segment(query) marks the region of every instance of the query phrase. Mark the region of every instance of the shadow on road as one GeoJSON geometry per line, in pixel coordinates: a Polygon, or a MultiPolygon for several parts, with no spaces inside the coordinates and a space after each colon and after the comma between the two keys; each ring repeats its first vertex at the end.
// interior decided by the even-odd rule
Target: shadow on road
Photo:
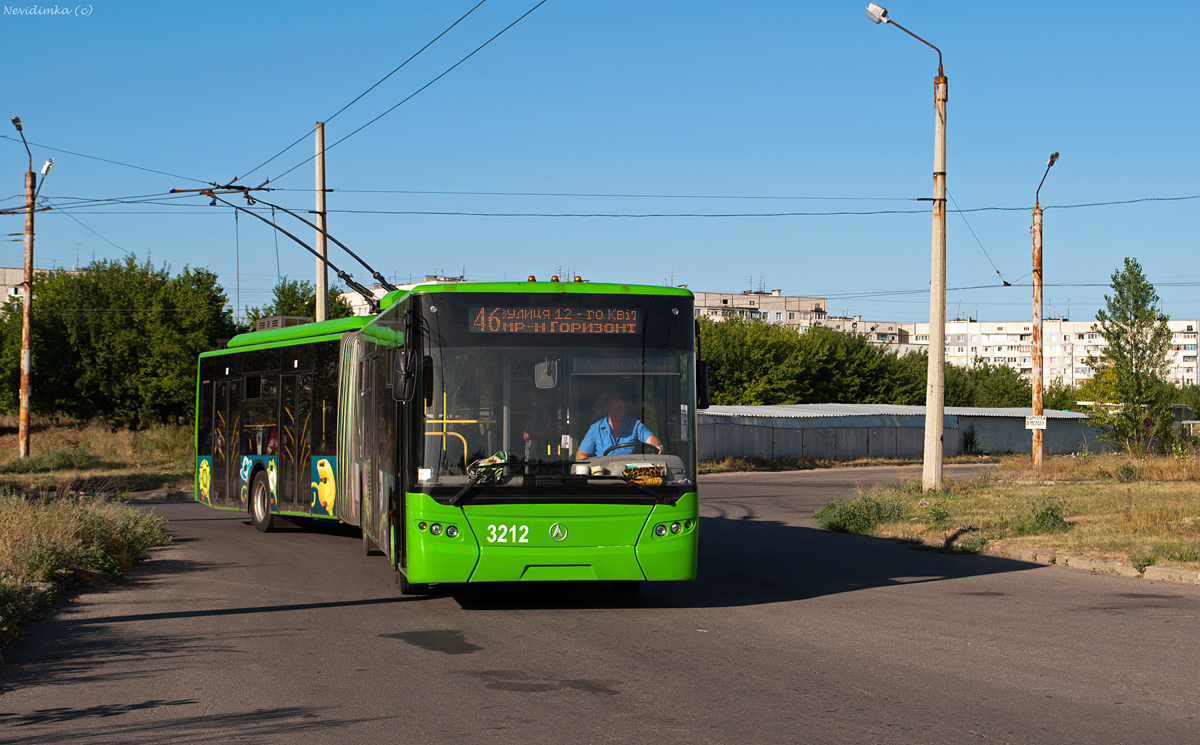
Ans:
{"type": "Polygon", "coordinates": [[[911,547],[893,540],[841,534],[773,521],[700,518],[699,574],[696,582],[644,583],[639,594],[599,591],[590,583],[536,584],[506,583],[501,585],[455,586],[444,589],[466,610],[505,610],[523,608],[593,608],[726,607],[792,601],[877,587],[939,581],[1032,569],[1039,565],[993,557],[950,555],[911,547]]]}
{"type": "Polygon", "coordinates": [[[333,733],[351,725],[398,718],[394,716],[363,718],[346,718],[333,715],[328,707],[281,707],[237,713],[218,714],[199,712],[186,716],[169,716],[183,706],[199,709],[200,703],[191,700],[167,701],[152,700],[140,703],[110,706],[48,709],[25,715],[0,715],[0,722],[12,737],[0,738],[0,743],[63,743],[63,732],[59,729],[37,732],[21,731],[22,727],[42,724],[69,722],[71,726],[70,740],[82,742],[119,742],[128,744],[155,743],[167,741],[200,743],[211,742],[223,743],[235,740],[240,743],[281,742],[304,735],[324,733],[334,741],[333,733]],[[148,721],[144,718],[128,721],[110,718],[125,713],[147,709],[158,710],[163,717],[148,721]]]}

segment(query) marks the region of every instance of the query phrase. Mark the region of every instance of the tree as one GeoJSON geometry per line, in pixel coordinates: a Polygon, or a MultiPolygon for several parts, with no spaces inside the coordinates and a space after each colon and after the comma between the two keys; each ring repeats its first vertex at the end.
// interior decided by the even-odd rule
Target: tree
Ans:
{"type": "Polygon", "coordinates": [[[1129,452],[1142,452],[1151,447],[1163,447],[1169,437],[1172,420],[1170,405],[1171,386],[1167,383],[1168,355],[1172,348],[1168,317],[1159,310],[1160,299],[1135,258],[1125,258],[1123,268],[1111,275],[1113,293],[1105,295],[1106,308],[1097,311],[1096,316],[1099,331],[1107,343],[1099,358],[1089,357],[1085,363],[1095,370],[1094,400],[1116,406],[1096,406],[1091,419],[1104,430],[1106,440],[1129,452]]]}
{"type": "Polygon", "coordinates": [[[982,363],[971,368],[968,372],[973,384],[971,401],[969,405],[979,407],[1028,407],[1032,405],[1032,392],[1031,383],[1023,378],[1018,370],[1010,365],[982,363]]]}
{"type": "Polygon", "coordinates": [[[700,319],[702,354],[708,365],[712,403],[720,405],[757,405],[798,403],[809,393],[806,381],[800,372],[796,355],[799,344],[796,332],[780,326],[739,320],[716,322],[700,319]]]}
{"type": "MultiPolygon", "coordinates": [[[[121,261],[96,260],[80,273],[60,272],[53,278],[46,274],[35,276],[32,336],[33,356],[32,407],[41,413],[64,413],[83,419],[100,416],[118,423],[136,424],[189,417],[194,406],[196,361],[198,353],[214,348],[219,338],[228,338],[236,332],[225,294],[212,271],[188,268],[173,278],[168,268],[138,263],[131,257],[121,261]]],[[[0,378],[6,383],[0,391],[0,410],[15,411],[19,384],[21,320],[17,302],[12,304],[0,322],[3,347],[0,357],[0,378]]]]}
{"type": "MultiPolygon", "coordinates": [[[[284,276],[273,289],[273,301],[264,307],[246,308],[247,321],[252,329],[258,319],[277,315],[316,318],[316,292],[314,284],[303,280],[291,280],[284,276]]],[[[329,319],[342,318],[352,316],[353,312],[349,304],[341,296],[343,289],[333,285],[327,292],[327,315],[329,319]]]]}
{"type": "Polygon", "coordinates": [[[813,328],[802,334],[783,326],[747,320],[729,320],[715,323],[701,318],[702,352],[708,366],[713,403],[720,405],[756,405],[812,403],[922,403],[924,398],[925,358],[918,355],[897,356],[895,351],[872,344],[862,335],[841,333],[825,327],[813,328]]]}

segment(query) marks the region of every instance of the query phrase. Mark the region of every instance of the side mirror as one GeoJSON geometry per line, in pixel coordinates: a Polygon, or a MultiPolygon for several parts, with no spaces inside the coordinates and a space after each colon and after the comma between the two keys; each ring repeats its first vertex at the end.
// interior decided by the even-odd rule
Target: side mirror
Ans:
{"type": "Polygon", "coordinates": [[[393,351],[392,392],[393,398],[398,401],[411,401],[415,393],[416,377],[416,351],[411,349],[398,348],[393,351]]]}
{"type": "Polygon", "coordinates": [[[434,373],[432,356],[426,355],[422,359],[422,366],[423,396],[425,409],[428,409],[433,404],[434,390],[434,373]]]}
{"type": "Polygon", "coordinates": [[[697,380],[697,409],[706,409],[710,407],[710,395],[707,365],[704,361],[697,360],[696,364],[697,380]]]}
{"type": "Polygon", "coordinates": [[[534,378],[535,386],[539,389],[548,389],[556,387],[558,374],[558,360],[548,360],[534,365],[534,378]]]}

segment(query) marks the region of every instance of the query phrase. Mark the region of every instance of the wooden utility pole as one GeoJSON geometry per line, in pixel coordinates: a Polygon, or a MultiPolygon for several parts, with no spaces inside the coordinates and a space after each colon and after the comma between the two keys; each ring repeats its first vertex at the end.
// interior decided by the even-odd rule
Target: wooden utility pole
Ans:
{"type": "MultiPolygon", "coordinates": [[[[1058,159],[1059,153],[1054,151],[1049,158],[1042,180],[1035,195],[1035,205],[1032,215],[1033,252],[1032,257],[1033,312],[1032,339],[1033,354],[1032,389],[1032,408],[1034,417],[1043,417],[1044,388],[1042,314],[1043,288],[1043,247],[1042,220],[1043,212],[1040,206],[1040,190],[1050,169],[1058,159]]],[[[1035,471],[1040,470],[1043,464],[1043,430],[1035,427],[1032,431],[1032,464],[1035,471]]]]}
{"type": "Polygon", "coordinates": [[[315,209],[316,215],[316,250],[319,255],[316,260],[316,301],[315,320],[319,322],[327,319],[328,274],[326,261],[327,257],[327,232],[325,189],[325,152],[323,122],[317,122],[315,126],[315,157],[316,199],[315,209]]]}
{"type": "Polygon", "coordinates": [[[34,206],[36,190],[36,174],[31,169],[25,174],[26,210],[24,244],[25,254],[22,319],[22,336],[19,405],[19,457],[24,460],[30,456],[30,440],[29,423],[32,368],[31,329],[32,286],[34,275],[33,253],[34,249],[34,206]]]}

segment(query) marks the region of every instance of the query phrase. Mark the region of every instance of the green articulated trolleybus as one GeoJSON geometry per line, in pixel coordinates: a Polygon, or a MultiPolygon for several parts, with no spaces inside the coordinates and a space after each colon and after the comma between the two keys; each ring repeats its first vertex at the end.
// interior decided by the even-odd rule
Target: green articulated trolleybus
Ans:
{"type": "Polygon", "coordinates": [[[403,594],[426,593],[430,583],[597,580],[634,590],[642,580],[693,580],[697,568],[696,409],[707,405],[707,374],[695,358],[698,338],[691,293],[683,288],[536,280],[527,282],[427,284],[391,292],[380,299],[378,314],[251,332],[232,338],[225,349],[201,354],[198,363],[195,499],[214,508],[245,511],[258,531],[269,532],[278,518],[332,520],[361,527],[365,549],[376,547],[389,558],[403,594]]]}

